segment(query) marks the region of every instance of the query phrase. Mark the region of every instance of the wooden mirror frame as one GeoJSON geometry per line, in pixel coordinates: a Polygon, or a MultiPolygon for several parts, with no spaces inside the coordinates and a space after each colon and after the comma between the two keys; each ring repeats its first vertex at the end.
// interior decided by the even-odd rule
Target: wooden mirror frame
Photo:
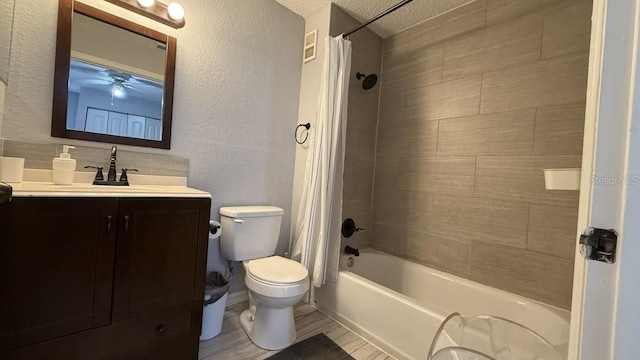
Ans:
{"type": "Polygon", "coordinates": [[[176,49],[177,42],[175,38],[73,0],[59,0],[57,34],[57,41],[55,61],[54,84],[51,136],[55,137],[75,139],[109,143],[169,149],[171,141],[171,133],[175,71],[176,49]],[[161,141],[87,132],[67,129],[68,83],[70,68],[71,52],[72,20],[75,12],[167,44],[163,94],[162,125],[162,137],[161,141]]]}

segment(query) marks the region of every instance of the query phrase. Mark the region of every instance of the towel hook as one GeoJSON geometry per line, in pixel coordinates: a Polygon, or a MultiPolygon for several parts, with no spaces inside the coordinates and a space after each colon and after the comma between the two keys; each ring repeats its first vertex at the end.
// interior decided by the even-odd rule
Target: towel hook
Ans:
{"type": "Polygon", "coordinates": [[[300,127],[304,127],[307,130],[309,130],[311,126],[311,124],[309,123],[304,123],[306,124],[301,124],[297,125],[294,136],[297,143],[300,144],[304,144],[308,138],[308,131],[305,135],[304,139],[300,140],[298,140],[298,130],[300,127]]]}

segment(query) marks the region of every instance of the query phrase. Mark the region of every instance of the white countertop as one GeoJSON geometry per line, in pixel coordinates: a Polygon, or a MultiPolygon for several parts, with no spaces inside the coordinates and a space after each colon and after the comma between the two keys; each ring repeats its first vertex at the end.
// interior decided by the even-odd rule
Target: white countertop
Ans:
{"type": "Polygon", "coordinates": [[[191,188],[186,186],[186,178],[180,177],[133,175],[129,176],[130,186],[91,185],[92,173],[76,173],[75,181],[79,181],[71,185],[53,185],[51,178],[51,171],[25,169],[25,181],[18,183],[11,183],[14,197],[170,197],[193,198],[211,198],[210,193],[191,188]]]}

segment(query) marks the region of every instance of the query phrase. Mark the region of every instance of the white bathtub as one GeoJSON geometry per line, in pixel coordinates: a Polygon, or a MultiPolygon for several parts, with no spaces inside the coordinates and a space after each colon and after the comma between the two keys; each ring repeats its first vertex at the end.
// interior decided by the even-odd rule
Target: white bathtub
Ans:
{"type": "Polygon", "coordinates": [[[363,249],[352,267],[341,268],[337,283],[329,282],[314,291],[314,299],[317,307],[323,312],[342,323],[391,355],[399,359],[426,359],[431,341],[439,325],[451,313],[458,312],[463,316],[489,314],[509,319],[529,327],[560,348],[566,348],[569,329],[569,312],[510,293],[420,265],[403,259],[370,249],[363,249]]]}

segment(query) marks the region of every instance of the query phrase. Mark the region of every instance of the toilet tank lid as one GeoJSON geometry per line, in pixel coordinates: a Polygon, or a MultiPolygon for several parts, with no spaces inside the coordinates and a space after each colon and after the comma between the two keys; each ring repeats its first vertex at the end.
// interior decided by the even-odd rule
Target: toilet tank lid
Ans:
{"type": "Polygon", "coordinates": [[[282,216],[285,211],[281,208],[273,206],[233,206],[231,207],[221,207],[219,211],[221,215],[234,218],[243,217],[254,217],[277,216],[282,216]]]}

